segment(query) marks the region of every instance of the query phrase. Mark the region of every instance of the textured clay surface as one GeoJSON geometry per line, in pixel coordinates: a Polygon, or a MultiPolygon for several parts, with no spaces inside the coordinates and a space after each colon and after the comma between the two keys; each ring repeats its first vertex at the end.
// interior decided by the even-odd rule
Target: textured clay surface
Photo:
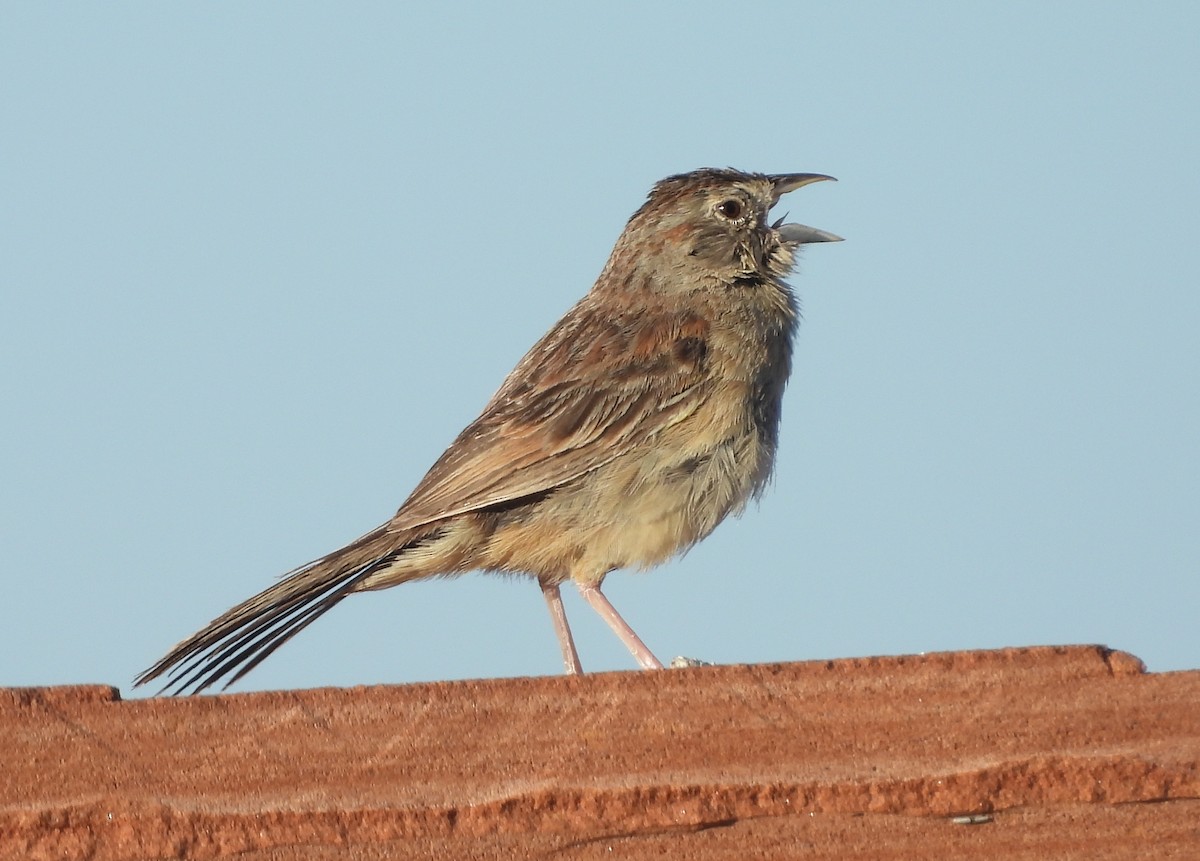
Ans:
{"type": "Polygon", "coordinates": [[[236,858],[255,859],[396,858],[789,858],[904,859],[920,857],[1034,859],[1200,858],[1200,671],[1148,675],[1136,657],[1083,645],[782,664],[128,701],[104,685],[0,690],[0,859],[236,858]]]}

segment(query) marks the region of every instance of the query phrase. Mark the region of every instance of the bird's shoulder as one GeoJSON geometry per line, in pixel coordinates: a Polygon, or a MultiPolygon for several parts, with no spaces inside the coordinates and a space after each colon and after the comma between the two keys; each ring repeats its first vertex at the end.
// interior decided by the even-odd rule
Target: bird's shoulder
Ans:
{"type": "Polygon", "coordinates": [[[637,308],[616,307],[606,298],[589,294],[566,314],[527,352],[482,411],[461,433],[420,482],[393,520],[396,528],[409,528],[437,519],[508,502],[555,488],[611,461],[697,410],[709,379],[711,322],[697,310],[644,302],[637,308]]]}

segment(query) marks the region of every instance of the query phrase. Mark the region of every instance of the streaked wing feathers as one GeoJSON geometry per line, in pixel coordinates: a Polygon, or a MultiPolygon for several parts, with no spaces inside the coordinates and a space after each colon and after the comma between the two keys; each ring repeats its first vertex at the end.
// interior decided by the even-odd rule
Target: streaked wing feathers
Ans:
{"type": "Polygon", "coordinates": [[[426,475],[392,521],[391,529],[407,529],[449,516],[508,502],[552,489],[600,467],[695,411],[704,389],[708,326],[701,318],[685,312],[645,311],[622,318],[597,314],[587,296],[525,355],[476,420],[466,428],[426,475]]]}

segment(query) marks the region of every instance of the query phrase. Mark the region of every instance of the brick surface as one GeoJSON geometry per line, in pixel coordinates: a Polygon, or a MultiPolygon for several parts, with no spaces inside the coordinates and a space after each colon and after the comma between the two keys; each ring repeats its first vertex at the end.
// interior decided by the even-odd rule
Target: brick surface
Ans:
{"type": "Polygon", "coordinates": [[[602,857],[891,859],[929,857],[1035,859],[1200,858],[1200,671],[1148,674],[1133,656],[1092,645],[780,664],[124,701],[104,685],[0,690],[0,858],[50,859],[237,858],[245,859],[602,857]]]}

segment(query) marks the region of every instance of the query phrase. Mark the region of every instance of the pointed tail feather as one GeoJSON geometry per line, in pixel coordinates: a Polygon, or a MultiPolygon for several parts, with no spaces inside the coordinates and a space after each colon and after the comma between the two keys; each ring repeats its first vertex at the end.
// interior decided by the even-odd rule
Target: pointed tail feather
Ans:
{"type": "Polygon", "coordinates": [[[158,693],[199,693],[233,672],[224,688],[237,681],[283,644],[355,589],[364,579],[390,566],[416,535],[390,532],[384,524],[344,547],[288,573],[276,584],[230,609],[181,643],[134,680],[137,686],[166,674],[167,682],[158,693]]]}

